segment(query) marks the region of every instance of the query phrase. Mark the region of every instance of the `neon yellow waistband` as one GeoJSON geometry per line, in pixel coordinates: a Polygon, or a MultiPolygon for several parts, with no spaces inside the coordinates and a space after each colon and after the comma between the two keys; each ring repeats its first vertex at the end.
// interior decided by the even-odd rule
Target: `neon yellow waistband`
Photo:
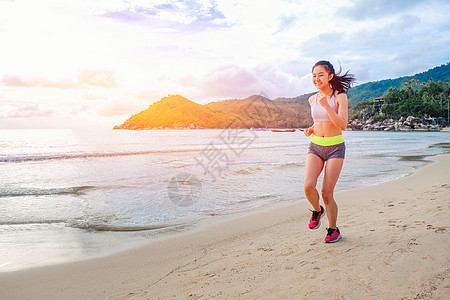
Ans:
{"type": "Polygon", "coordinates": [[[341,135],[330,137],[321,137],[313,135],[312,134],[311,141],[313,143],[322,146],[331,146],[339,144],[344,143],[344,140],[343,135],[341,135]]]}

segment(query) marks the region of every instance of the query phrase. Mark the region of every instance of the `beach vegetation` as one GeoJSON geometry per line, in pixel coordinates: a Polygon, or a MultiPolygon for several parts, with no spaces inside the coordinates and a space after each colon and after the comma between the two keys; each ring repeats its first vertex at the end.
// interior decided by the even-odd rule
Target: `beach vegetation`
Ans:
{"type": "Polygon", "coordinates": [[[406,82],[401,89],[390,88],[384,97],[384,103],[382,110],[386,117],[395,118],[411,116],[418,117],[441,118],[446,118],[447,116],[450,97],[450,83],[430,80],[425,83],[410,80],[406,82]]]}
{"type": "Polygon", "coordinates": [[[427,82],[431,79],[436,82],[440,81],[445,82],[450,82],[450,62],[431,69],[427,71],[410,76],[405,76],[393,79],[387,79],[365,83],[355,86],[348,91],[349,107],[355,107],[359,102],[370,101],[379,96],[386,94],[390,88],[401,89],[406,82],[413,80],[413,86],[418,82],[427,82]]]}
{"type": "Polygon", "coordinates": [[[401,88],[389,88],[386,94],[379,98],[383,100],[383,104],[379,107],[379,102],[372,100],[360,102],[351,109],[353,115],[352,119],[371,119],[375,122],[391,119],[397,119],[404,117],[412,116],[417,118],[426,119],[447,120],[448,118],[450,103],[450,83],[446,82],[429,80],[426,82],[421,82],[415,78],[404,83],[401,88]]]}

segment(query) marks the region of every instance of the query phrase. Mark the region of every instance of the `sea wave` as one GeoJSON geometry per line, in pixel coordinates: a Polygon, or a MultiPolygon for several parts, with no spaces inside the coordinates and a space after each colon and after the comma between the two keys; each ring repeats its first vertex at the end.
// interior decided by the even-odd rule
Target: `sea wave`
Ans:
{"type": "MultiPolygon", "coordinates": [[[[159,149],[140,151],[110,152],[101,152],[57,153],[32,154],[26,155],[0,155],[0,163],[15,163],[35,161],[58,160],[73,159],[94,158],[111,157],[126,156],[171,153],[180,153],[199,152],[207,150],[210,145],[198,145],[200,146],[189,148],[165,149],[159,149]]],[[[247,149],[247,146],[237,147],[231,148],[227,145],[218,144],[213,146],[220,151],[226,150],[226,151],[230,150],[239,152],[247,149]]],[[[266,146],[264,145],[250,147],[253,149],[264,149],[278,147],[282,148],[293,147],[298,147],[294,144],[289,145],[266,146]]]]}
{"type": "Polygon", "coordinates": [[[77,186],[73,187],[53,188],[44,189],[40,188],[0,188],[0,197],[8,197],[31,196],[35,196],[56,195],[71,195],[69,194],[78,195],[85,193],[88,190],[97,188],[94,186],[77,186]]]}
{"type": "Polygon", "coordinates": [[[65,226],[70,227],[90,231],[107,232],[105,231],[114,232],[123,232],[142,231],[146,231],[166,229],[176,227],[185,226],[189,224],[185,223],[171,223],[149,224],[120,224],[88,222],[84,221],[76,220],[70,220],[65,226]]]}
{"type": "Polygon", "coordinates": [[[108,152],[78,153],[69,153],[47,154],[19,155],[0,156],[0,162],[9,163],[15,163],[33,161],[58,160],[66,159],[89,158],[113,157],[122,156],[140,155],[160,153],[185,152],[195,151],[199,151],[199,149],[180,149],[176,150],[155,150],[145,151],[123,152],[108,152]]]}
{"type": "Polygon", "coordinates": [[[280,169],[294,168],[303,167],[305,166],[304,162],[286,162],[288,163],[284,163],[277,166],[280,169]]]}
{"type": "Polygon", "coordinates": [[[430,155],[401,155],[398,160],[401,161],[425,161],[423,160],[429,156],[430,155]]]}
{"type": "Polygon", "coordinates": [[[262,168],[260,167],[249,167],[241,169],[231,172],[230,175],[251,175],[262,170],[262,168]]]}
{"type": "Polygon", "coordinates": [[[450,149],[450,143],[448,142],[440,142],[442,143],[437,143],[429,145],[428,148],[437,148],[450,149]]]}
{"type": "MultiPolygon", "coordinates": [[[[304,162],[297,161],[290,162],[278,163],[262,164],[266,167],[278,169],[281,169],[302,168],[305,166],[304,162]]],[[[232,172],[231,171],[230,175],[253,175],[258,172],[262,172],[265,168],[260,165],[255,167],[255,166],[243,168],[232,172]]]]}
{"type": "Polygon", "coordinates": [[[129,224],[118,224],[104,223],[100,222],[98,223],[82,221],[79,219],[73,219],[69,220],[65,219],[54,219],[46,220],[32,219],[30,220],[14,220],[0,221],[0,226],[16,225],[46,225],[59,224],[64,223],[66,227],[74,228],[94,232],[107,232],[105,231],[114,232],[121,232],[144,231],[160,230],[178,227],[188,226],[190,224],[184,223],[169,223],[141,225],[129,224]]]}
{"type": "Polygon", "coordinates": [[[55,219],[47,220],[43,219],[45,220],[6,220],[8,221],[1,220],[0,222],[0,226],[9,225],[21,225],[48,224],[53,224],[64,223],[67,221],[63,219],[55,219]]]}

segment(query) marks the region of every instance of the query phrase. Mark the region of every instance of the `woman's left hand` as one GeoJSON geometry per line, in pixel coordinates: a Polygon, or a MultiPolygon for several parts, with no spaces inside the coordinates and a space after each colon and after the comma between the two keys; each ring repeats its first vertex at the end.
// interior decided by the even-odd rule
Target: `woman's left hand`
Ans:
{"type": "Polygon", "coordinates": [[[304,129],[303,131],[305,135],[305,136],[309,137],[312,133],[313,135],[314,127],[315,126],[311,126],[311,127],[304,129]]]}

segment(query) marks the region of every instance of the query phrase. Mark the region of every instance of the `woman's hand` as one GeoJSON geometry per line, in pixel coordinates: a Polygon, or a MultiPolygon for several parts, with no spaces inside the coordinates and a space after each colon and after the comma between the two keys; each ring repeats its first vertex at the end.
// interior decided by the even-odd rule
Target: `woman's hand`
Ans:
{"type": "Polygon", "coordinates": [[[305,136],[309,137],[312,133],[313,135],[314,127],[314,126],[307,128],[303,131],[305,135],[305,136]]]}
{"type": "Polygon", "coordinates": [[[329,106],[329,103],[328,102],[330,98],[330,96],[325,95],[319,92],[319,95],[317,97],[317,103],[319,103],[322,107],[327,108],[325,107],[329,106]]]}

